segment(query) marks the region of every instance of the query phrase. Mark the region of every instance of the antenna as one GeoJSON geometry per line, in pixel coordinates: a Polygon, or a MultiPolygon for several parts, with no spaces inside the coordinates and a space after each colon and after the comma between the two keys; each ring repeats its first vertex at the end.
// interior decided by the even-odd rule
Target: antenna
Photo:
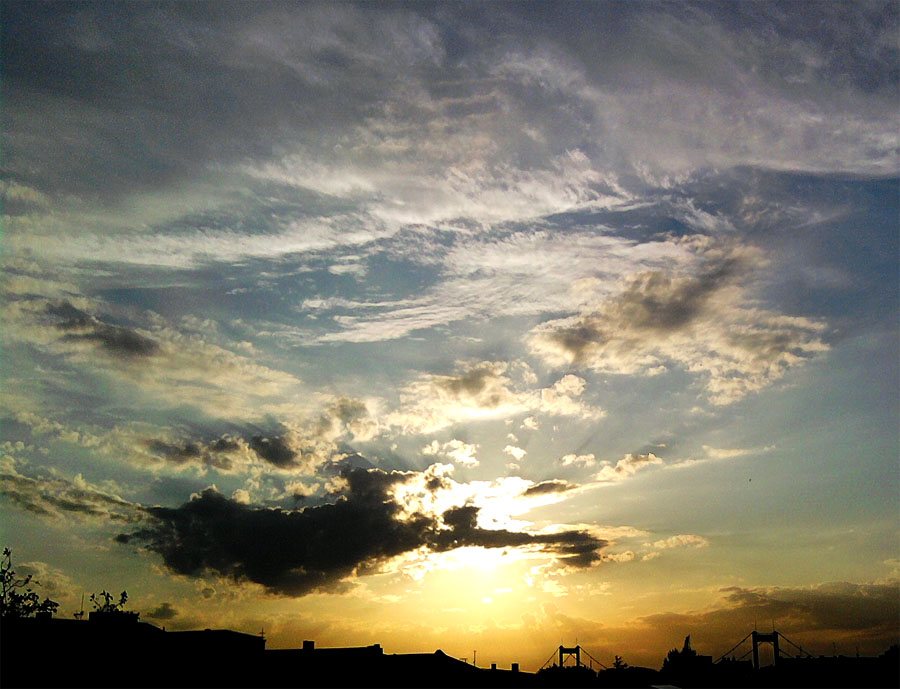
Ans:
{"type": "Polygon", "coordinates": [[[74,613],[74,617],[79,620],[83,619],[84,613],[84,593],[82,593],[81,598],[81,607],[79,612],[74,613]]]}
{"type": "Polygon", "coordinates": [[[476,657],[477,651],[475,650],[473,650],[473,666],[477,666],[476,657]]]}

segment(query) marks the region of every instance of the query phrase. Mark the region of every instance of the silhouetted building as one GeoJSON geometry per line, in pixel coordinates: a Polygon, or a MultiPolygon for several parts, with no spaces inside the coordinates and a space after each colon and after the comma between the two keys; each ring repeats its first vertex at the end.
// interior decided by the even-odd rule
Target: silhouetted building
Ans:
{"type": "Polygon", "coordinates": [[[530,673],[519,673],[517,664],[514,670],[482,669],[447,655],[441,650],[430,653],[386,654],[379,644],[361,647],[320,648],[312,641],[304,641],[301,649],[268,650],[265,654],[265,672],[271,686],[354,686],[358,687],[421,686],[508,686],[521,685],[522,677],[531,677],[530,673]]]}
{"type": "Polygon", "coordinates": [[[717,662],[692,650],[688,636],[682,649],[670,651],[660,672],[616,662],[616,667],[596,672],[582,664],[567,668],[556,664],[534,674],[520,671],[516,662],[507,670],[497,668],[481,669],[439,651],[431,653],[386,654],[380,645],[339,648],[320,648],[312,641],[304,641],[300,649],[267,650],[264,637],[227,630],[169,631],[139,621],[137,614],[110,613],[92,614],[88,621],[42,617],[3,621],[0,627],[0,686],[5,687],[526,687],[647,687],[670,684],[686,689],[693,687],[898,687],[900,683],[900,650],[896,645],[877,658],[788,656],[784,651],[777,664],[755,669],[750,661],[722,658],[717,662]]]}
{"type": "Polygon", "coordinates": [[[91,613],[88,621],[56,618],[4,620],[0,629],[0,686],[80,687],[255,686],[264,655],[265,641],[262,637],[226,630],[211,630],[187,632],[168,632],[153,625],[139,621],[136,613],[91,613]]]}

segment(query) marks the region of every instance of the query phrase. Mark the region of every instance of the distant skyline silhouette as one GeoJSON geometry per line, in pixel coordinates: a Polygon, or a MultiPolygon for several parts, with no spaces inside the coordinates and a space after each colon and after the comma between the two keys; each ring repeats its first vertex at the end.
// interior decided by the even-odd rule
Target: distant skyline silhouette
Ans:
{"type": "Polygon", "coordinates": [[[777,652],[779,637],[794,645],[777,631],[767,634],[751,633],[753,660],[724,655],[716,660],[693,649],[688,635],[681,650],[671,649],[659,669],[631,666],[618,655],[606,666],[579,645],[572,647],[560,646],[536,672],[523,671],[517,662],[504,669],[493,663],[486,667],[451,657],[439,649],[432,653],[386,653],[379,643],[355,648],[318,648],[313,640],[305,640],[300,648],[267,650],[264,634],[252,635],[221,629],[169,632],[139,620],[139,613],[126,611],[107,597],[104,604],[97,602],[87,621],[53,618],[51,612],[38,612],[34,617],[12,615],[6,606],[0,625],[2,633],[0,677],[6,687],[78,687],[82,686],[157,687],[203,686],[234,687],[273,686],[369,687],[392,686],[574,687],[579,686],[652,687],[664,683],[687,687],[893,687],[900,683],[900,645],[895,644],[878,657],[812,656],[796,646],[798,655],[777,652]],[[759,663],[758,642],[771,640],[775,647],[774,662],[766,667],[759,663]],[[85,663],[87,659],[100,657],[101,663],[85,663]]]}

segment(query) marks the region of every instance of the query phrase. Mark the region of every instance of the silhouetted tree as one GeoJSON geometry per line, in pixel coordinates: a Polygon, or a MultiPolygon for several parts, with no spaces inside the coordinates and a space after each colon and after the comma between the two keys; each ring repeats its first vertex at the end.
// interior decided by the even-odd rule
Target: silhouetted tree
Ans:
{"type": "Polygon", "coordinates": [[[12,565],[10,548],[5,547],[0,558],[0,599],[0,619],[19,619],[33,616],[38,613],[48,613],[53,614],[60,604],[46,597],[41,601],[38,594],[29,587],[33,580],[32,574],[18,579],[12,565]]]}
{"type": "Polygon", "coordinates": [[[119,603],[113,602],[113,595],[103,589],[100,594],[91,594],[90,600],[97,612],[107,613],[122,612],[127,599],[127,592],[123,591],[120,595],[119,603]]]}
{"type": "Polygon", "coordinates": [[[696,672],[698,668],[699,657],[697,653],[691,646],[690,639],[690,634],[685,639],[683,647],[680,651],[676,649],[671,649],[664,660],[661,671],[665,675],[669,676],[690,675],[696,672]]]}
{"type": "Polygon", "coordinates": [[[124,608],[128,598],[127,591],[122,591],[117,602],[115,602],[113,595],[106,590],[102,590],[99,594],[91,594],[90,600],[94,608],[94,612],[103,616],[120,616],[125,617],[138,618],[141,613],[133,611],[126,611],[124,608]]]}
{"type": "Polygon", "coordinates": [[[622,670],[628,667],[628,663],[623,661],[622,657],[617,655],[614,657],[613,668],[617,670],[622,670]]]}

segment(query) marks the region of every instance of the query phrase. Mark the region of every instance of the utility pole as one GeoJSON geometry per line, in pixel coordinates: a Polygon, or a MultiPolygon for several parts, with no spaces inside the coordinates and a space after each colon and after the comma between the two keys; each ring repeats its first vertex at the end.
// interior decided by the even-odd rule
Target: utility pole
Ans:
{"type": "Polygon", "coordinates": [[[473,650],[473,666],[476,666],[477,668],[476,655],[477,651],[475,650],[473,650]]]}

